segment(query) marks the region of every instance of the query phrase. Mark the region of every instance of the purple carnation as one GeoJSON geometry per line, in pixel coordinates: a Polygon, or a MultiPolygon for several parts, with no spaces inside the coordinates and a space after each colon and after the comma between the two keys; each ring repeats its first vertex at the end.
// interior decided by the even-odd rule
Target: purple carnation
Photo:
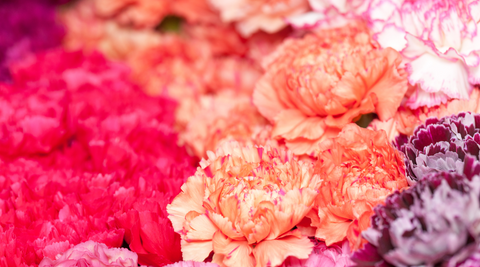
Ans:
{"type": "Polygon", "coordinates": [[[64,30],[56,21],[55,8],[54,3],[60,3],[63,1],[44,0],[40,1],[36,0],[7,0],[5,1],[0,1],[0,16],[2,19],[0,30],[0,81],[8,81],[11,79],[8,67],[11,63],[20,59],[30,53],[44,50],[55,47],[60,45],[64,34],[64,30]]]}
{"type": "Polygon", "coordinates": [[[446,266],[465,266],[479,258],[480,230],[478,226],[480,221],[480,175],[479,165],[471,156],[467,157],[469,171],[464,174],[452,172],[433,172],[422,179],[414,186],[401,192],[396,192],[387,198],[385,204],[374,208],[374,214],[371,219],[371,227],[362,234],[368,241],[364,248],[356,252],[352,257],[357,266],[436,266],[442,264],[446,266]]]}
{"type": "Polygon", "coordinates": [[[411,185],[415,184],[419,179],[432,172],[445,171],[457,172],[463,170],[464,160],[466,154],[470,154],[478,160],[480,148],[480,114],[460,113],[461,114],[445,117],[440,119],[434,118],[427,119],[425,123],[417,127],[413,135],[409,138],[403,135],[398,136],[395,143],[398,149],[405,154],[406,171],[408,180],[411,185]]]}

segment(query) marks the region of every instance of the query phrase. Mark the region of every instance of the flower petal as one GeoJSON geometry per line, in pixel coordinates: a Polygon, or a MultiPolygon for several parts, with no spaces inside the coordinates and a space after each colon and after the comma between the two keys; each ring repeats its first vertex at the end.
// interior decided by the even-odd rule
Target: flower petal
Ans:
{"type": "Polygon", "coordinates": [[[247,241],[235,241],[229,238],[220,232],[217,232],[214,236],[213,243],[213,247],[215,254],[213,262],[218,264],[222,266],[237,267],[251,267],[255,266],[255,259],[252,254],[252,249],[247,241]]]}
{"type": "Polygon", "coordinates": [[[295,257],[299,259],[305,259],[309,256],[312,251],[314,245],[308,237],[301,235],[300,231],[296,230],[291,232],[290,232],[279,238],[275,240],[267,240],[263,241],[256,246],[253,252],[257,261],[257,266],[277,266],[281,264],[287,257],[291,256],[295,257]]]}

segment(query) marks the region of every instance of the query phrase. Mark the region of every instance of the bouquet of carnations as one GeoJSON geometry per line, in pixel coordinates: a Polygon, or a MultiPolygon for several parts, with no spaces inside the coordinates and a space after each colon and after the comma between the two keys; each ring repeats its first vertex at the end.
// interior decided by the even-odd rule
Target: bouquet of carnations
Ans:
{"type": "Polygon", "coordinates": [[[243,267],[449,266],[480,267],[480,0],[59,0],[0,0],[0,267],[14,266],[173,267],[243,267]]]}

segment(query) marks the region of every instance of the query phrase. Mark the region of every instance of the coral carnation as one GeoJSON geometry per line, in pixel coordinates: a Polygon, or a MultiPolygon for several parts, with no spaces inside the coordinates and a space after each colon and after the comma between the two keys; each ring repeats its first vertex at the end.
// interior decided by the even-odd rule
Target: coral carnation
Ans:
{"type": "Polygon", "coordinates": [[[326,141],[321,144],[315,171],[323,180],[315,206],[318,217],[312,216],[312,226],[316,227],[316,237],[325,241],[328,246],[347,238],[353,249],[359,248],[362,241],[359,234],[369,226],[369,218],[373,212],[373,207],[383,202],[386,197],[396,190],[402,189],[408,185],[406,178],[402,155],[391,146],[384,131],[377,132],[361,128],[354,124],[348,124],[336,138],[326,141]]]}
{"type": "Polygon", "coordinates": [[[317,35],[309,35],[301,39],[289,39],[271,55],[265,63],[266,73],[257,84],[254,94],[254,102],[261,114],[274,123],[273,137],[284,138],[288,147],[296,154],[311,154],[320,142],[339,133],[344,126],[357,119],[363,114],[376,112],[381,120],[387,120],[394,115],[407,89],[406,72],[399,67],[401,56],[392,49],[379,50],[375,48],[364,26],[349,26],[344,28],[321,32],[317,35]]]}
{"type": "Polygon", "coordinates": [[[458,99],[467,99],[472,89],[471,84],[480,84],[480,75],[479,68],[480,60],[479,51],[480,2],[476,0],[461,1],[451,0],[401,1],[386,1],[378,0],[371,4],[368,14],[376,38],[382,47],[392,47],[400,51],[404,57],[409,75],[409,83],[416,87],[405,105],[415,109],[421,106],[432,107],[453,98],[458,99]]]}
{"type": "Polygon", "coordinates": [[[79,266],[106,267],[110,266],[115,267],[136,267],[138,266],[136,253],[132,252],[127,249],[121,248],[108,248],[105,244],[88,241],[77,245],[62,254],[57,256],[55,260],[48,258],[44,258],[38,267],[70,266],[79,266]]]}
{"type": "Polygon", "coordinates": [[[291,154],[266,147],[243,147],[233,141],[220,147],[215,154],[211,153],[208,160],[204,160],[194,176],[190,177],[182,187],[182,191],[167,208],[170,219],[176,232],[182,234],[182,250],[184,260],[204,261],[213,250],[213,262],[225,266],[279,266],[289,255],[305,260],[312,251],[313,245],[311,241],[297,230],[292,230],[312,208],[320,181],[318,176],[313,175],[312,163],[297,161],[291,154]]]}

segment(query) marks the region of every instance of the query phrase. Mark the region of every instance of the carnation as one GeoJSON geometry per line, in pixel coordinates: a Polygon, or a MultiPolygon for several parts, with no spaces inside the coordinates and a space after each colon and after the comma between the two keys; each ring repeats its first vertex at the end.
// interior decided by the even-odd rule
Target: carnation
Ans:
{"type": "Polygon", "coordinates": [[[146,27],[151,28],[155,27],[164,17],[170,13],[171,5],[171,1],[162,0],[158,1],[140,0],[126,1],[98,0],[93,2],[95,5],[95,9],[96,13],[104,17],[112,17],[120,23],[126,25],[132,25],[138,28],[146,27]]]}
{"type": "Polygon", "coordinates": [[[149,97],[128,79],[129,70],[123,65],[106,60],[101,54],[55,50],[26,58],[12,66],[13,85],[0,85],[3,113],[2,125],[12,137],[4,134],[5,149],[0,150],[0,157],[6,161],[0,163],[0,238],[11,238],[5,253],[0,251],[0,257],[9,258],[8,263],[21,262],[29,265],[38,265],[45,256],[54,260],[57,254],[61,254],[79,243],[90,241],[102,243],[109,247],[119,247],[125,242],[137,254],[139,264],[164,265],[181,260],[180,236],[175,233],[167,216],[166,206],[180,190],[185,178],[193,174],[197,162],[196,158],[189,156],[184,148],[177,146],[177,136],[173,128],[175,103],[170,99],[163,97],[149,97]]]}
{"type": "Polygon", "coordinates": [[[407,106],[414,109],[423,106],[433,107],[450,99],[467,99],[472,89],[472,84],[480,83],[480,74],[479,70],[480,59],[477,47],[479,22],[478,18],[479,10],[478,2],[473,0],[465,1],[438,0],[418,1],[397,1],[397,2],[377,0],[373,2],[367,13],[376,39],[382,47],[392,47],[401,53],[405,60],[409,82],[414,88],[406,103],[407,106]]]}
{"type": "Polygon", "coordinates": [[[243,144],[255,144],[255,134],[266,125],[266,121],[258,112],[255,107],[251,102],[250,96],[244,95],[237,95],[232,92],[226,92],[213,96],[206,96],[201,99],[202,108],[198,114],[190,121],[182,135],[182,140],[193,150],[194,154],[200,158],[207,156],[207,151],[215,151],[222,143],[234,140],[243,144]]]}
{"type": "Polygon", "coordinates": [[[350,259],[351,254],[349,245],[348,241],[337,243],[327,247],[324,242],[314,240],[315,246],[313,250],[308,259],[304,259],[302,260],[292,257],[287,258],[283,264],[278,267],[315,267],[319,266],[332,267],[344,267],[351,266],[352,263],[350,259]]]}
{"type": "MultiPolygon", "coordinates": [[[[128,79],[129,70],[126,66],[106,60],[102,55],[97,53],[85,54],[79,51],[71,52],[57,50],[37,55],[14,65],[12,72],[17,85],[31,87],[34,94],[40,94],[35,89],[46,84],[61,84],[69,97],[69,101],[65,104],[68,108],[68,118],[62,117],[61,109],[55,113],[51,109],[47,112],[60,118],[65,125],[68,119],[69,144],[65,144],[66,138],[59,140],[64,142],[61,146],[55,143],[61,151],[55,151],[49,155],[54,165],[58,161],[67,161],[69,166],[85,170],[105,173],[122,171],[126,172],[137,171],[154,166],[161,168],[168,164],[188,162],[194,166],[196,159],[188,155],[185,149],[177,146],[177,135],[173,128],[175,121],[174,113],[176,104],[171,99],[164,97],[150,97],[144,94],[137,85],[128,79]],[[75,150],[75,157],[80,161],[73,161],[65,155],[71,150],[75,150]]],[[[46,125],[37,136],[49,133],[50,125],[43,121],[46,125]]],[[[52,140],[55,135],[49,134],[52,140]]],[[[49,89],[57,89],[51,85],[49,89]]]]}
{"type": "Polygon", "coordinates": [[[53,259],[56,255],[64,252],[76,244],[90,240],[103,243],[111,247],[122,246],[124,231],[115,227],[111,210],[113,198],[109,197],[114,193],[119,184],[115,184],[118,175],[104,175],[84,173],[78,173],[72,170],[46,168],[36,161],[20,159],[12,162],[1,162],[0,174],[3,178],[1,182],[0,199],[1,220],[2,225],[0,236],[9,236],[8,249],[5,257],[12,257],[12,261],[16,258],[26,265],[37,265],[45,256],[53,259]]]}
{"type": "Polygon", "coordinates": [[[95,5],[95,11],[99,16],[113,20],[124,26],[133,26],[136,28],[154,28],[161,23],[164,18],[169,15],[174,15],[182,17],[192,23],[206,23],[219,22],[218,15],[211,9],[207,0],[178,0],[174,1],[164,0],[151,1],[147,0],[119,1],[105,0],[92,1],[95,5]]]}
{"type": "Polygon", "coordinates": [[[12,158],[20,156],[29,156],[48,153],[65,142],[68,137],[67,119],[68,109],[67,94],[63,86],[52,85],[50,90],[5,84],[0,84],[0,158],[12,158]]]}
{"type": "Polygon", "coordinates": [[[172,264],[164,266],[166,267],[218,267],[219,265],[213,263],[205,262],[186,261],[181,261],[183,262],[179,262],[172,264]]]}
{"type": "Polygon", "coordinates": [[[337,137],[323,142],[320,147],[318,154],[318,160],[315,167],[315,173],[319,175],[322,180],[322,184],[314,208],[315,214],[309,216],[312,220],[311,226],[315,228],[315,237],[325,241],[327,246],[347,239],[353,249],[359,248],[363,242],[359,234],[368,228],[370,216],[373,212],[373,207],[383,202],[388,195],[407,186],[407,183],[402,155],[392,147],[384,131],[373,131],[361,128],[354,124],[348,124],[337,137]]]}
{"type": "Polygon", "coordinates": [[[248,36],[260,30],[270,33],[274,33],[287,26],[286,19],[295,15],[301,14],[309,10],[308,0],[271,1],[267,0],[256,1],[248,0],[233,1],[213,0],[208,0],[212,6],[220,12],[221,17],[224,22],[235,22],[238,30],[243,36],[248,36]]]}
{"type": "Polygon", "coordinates": [[[448,116],[440,119],[434,118],[427,119],[425,123],[417,127],[413,135],[409,137],[401,135],[396,138],[396,146],[400,151],[404,153],[408,180],[411,185],[418,181],[427,174],[442,171],[461,172],[464,167],[464,162],[466,154],[474,156],[478,161],[480,136],[479,129],[480,115],[476,114],[462,112],[457,115],[448,116]]]}
{"type": "Polygon", "coordinates": [[[171,222],[176,232],[182,235],[181,246],[184,260],[204,261],[213,250],[213,262],[223,266],[279,266],[289,255],[301,259],[307,259],[313,248],[313,243],[298,230],[292,230],[312,208],[320,181],[318,176],[314,175],[311,163],[296,160],[292,154],[267,147],[242,146],[234,141],[223,145],[214,153],[210,152],[208,160],[203,160],[195,175],[191,176],[182,187],[182,191],[167,208],[171,222]]]}
{"type": "Polygon", "coordinates": [[[318,30],[323,29],[341,27],[349,23],[353,20],[363,19],[363,15],[368,9],[372,0],[348,0],[344,1],[326,0],[308,0],[310,5],[313,10],[309,12],[295,16],[289,19],[289,23],[293,26],[297,28],[318,30]]]}
{"type": "Polygon", "coordinates": [[[62,27],[58,25],[55,19],[55,7],[47,1],[16,0],[14,1],[2,1],[0,4],[0,15],[2,18],[2,26],[0,29],[0,81],[9,81],[11,78],[8,68],[10,64],[32,53],[59,46],[61,43],[64,32],[62,27]]]}
{"type": "Polygon", "coordinates": [[[377,113],[381,120],[387,120],[394,115],[407,89],[406,72],[400,67],[401,57],[394,49],[376,49],[365,27],[352,25],[342,28],[308,35],[300,39],[287,39],[265,62],[266,73],[258,82],[253,96],[260,113],[274,124],[273,137],[285,139],[287,147],[297,154],[312,154],[319,143],[338,134],[344,126],[359,119],[362,114],[377,113]]]}
{"type": "Polygon", "coordinates": [[[467,175],[448,172],[439,172],[426,175],[414,186],[401,192],[396,192],[387,198],[385,204],[376,207],[371,222],[371,227],[362,234],[369,242],[363,249],[354,253],[352,260],[359,266],[434,266],[438,265],[453,266],[472,266],[467,263],[477,257],[479,240],[478,222],[480,218],[479,206],[480,188],[480,180],[478,167],[476,171],[467,175]]]}
{"type": "Polygon", "coordinates": [[[60,255],[59,255],[53,260],[49,258],[44,258],[38,267],[69,266],[75,266],[79,265],[90,266],[108,266],[134,267],[138,266],[136,253],[132,252],[127,249],[121,248],[108,248],[105,244],[88,241],[77,245],[60,255]]]}

